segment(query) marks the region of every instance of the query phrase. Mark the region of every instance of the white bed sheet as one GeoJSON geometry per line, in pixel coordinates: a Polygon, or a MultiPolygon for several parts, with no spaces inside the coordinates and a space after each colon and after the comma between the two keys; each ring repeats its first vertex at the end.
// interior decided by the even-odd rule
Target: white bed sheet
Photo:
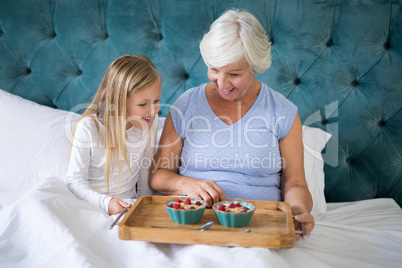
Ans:
{"type": "Polygon", "coordinates": [[[10,201],[12,195],[0,197],[0,201],[3,205],[0,211],[0,267],[174,267],[208,268],[237,267],[400,267],[402,262],[402,209],[391,199],[379,199],[346,203],[328,204],[328,212],[322,219],[316,222],[316,228],[309,238],[297,241],[292,249],[276,249],[167,244],[160,244],[135,241],[126,241],[118,239],[118,227],[108,230],[115,217],[110,217],[98,208],[76,198],[66,187],[62,180],[54,177],[40,182],[14,201],[10,201]]]}

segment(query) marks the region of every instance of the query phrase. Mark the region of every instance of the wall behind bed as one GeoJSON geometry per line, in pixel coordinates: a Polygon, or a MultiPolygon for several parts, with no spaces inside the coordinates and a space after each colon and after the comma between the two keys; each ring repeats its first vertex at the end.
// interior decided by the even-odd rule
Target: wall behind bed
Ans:
{"type": "Polygon", "coordinates": [[[96,91],[107,67],[114,59],[124,54],[146,54],[155,63],[163,78],[162,116],[166,116],[170,104],[187,89],[208,81],[207,71],[199,52],[199,42],[211,23],[226,9],[234,7],[248,10],[261,21],[272,43],[272,67],[258,78],[297,104],[303,124],[324,129],[333,135],[323,154],[325,162],[326,185],[325,192],[327,201],[348,201],[382,197],[393,197],[402,207],[402,10],[401,1],[395,0],[358,1],[354,0],[303,1],[289,0],[235,0],[219,1],[199,0],[131,1],[25,0],[0,0],[0,88],[47,106],[80,112],[96,91]]]}

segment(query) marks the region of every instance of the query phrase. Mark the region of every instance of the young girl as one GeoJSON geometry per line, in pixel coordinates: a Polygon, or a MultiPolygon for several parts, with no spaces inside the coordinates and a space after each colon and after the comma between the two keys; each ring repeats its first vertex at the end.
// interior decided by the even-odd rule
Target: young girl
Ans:
{"type": "Polygon", "coordinates": [[[138,195],[153,194],[148,185],[148,172],[156,147],[156,137],[161,87],[161,78],[151,61],[144,55],[125,55],[115,60],[108,68],[93,101],[79,120],[75,124],[73,130],[73,142],[70,155],[67,179],[67,184],[70,190],[79,198],[98,206],[111,215],[118,214],[126,207],[132,206],[123,201],[124,198],[135,198],[138,190],[138,195]]]}

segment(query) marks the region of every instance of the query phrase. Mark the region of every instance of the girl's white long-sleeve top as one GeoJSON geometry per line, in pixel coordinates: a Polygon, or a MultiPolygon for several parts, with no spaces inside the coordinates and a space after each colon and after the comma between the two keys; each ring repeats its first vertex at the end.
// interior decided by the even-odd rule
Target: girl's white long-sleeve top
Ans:
{"type": "Polygon", "coordinates": [[[108,207],[110,200],[114,197],[121,199],[130,198],[136,198],[142,195],[153,194],[148,184],[148,177],[149,171],[156,149],[158,122],[158,116],[155,116],[151,127],[146,130],[140,130],[133,126],[126,131],[126,146],[128,154],[129,167],[123,159],[120,181],[118,176],[119,170],[118,155],[114,163],[111,159],[111,167],[113,167],[109,179],[109,194],[107,194],[107,187],[105,178],[106,160],[106,153],[104,140],[105,134],[105,127],[98,119],[89,117],[83,118],[77,125],[74,137],[68,169],[67,180],[67,184],[69,188],[77,197],[101,208],[108,213],[108,207]],[[99,126],[99,133],[95,120],[96,120],[99,126]]]}

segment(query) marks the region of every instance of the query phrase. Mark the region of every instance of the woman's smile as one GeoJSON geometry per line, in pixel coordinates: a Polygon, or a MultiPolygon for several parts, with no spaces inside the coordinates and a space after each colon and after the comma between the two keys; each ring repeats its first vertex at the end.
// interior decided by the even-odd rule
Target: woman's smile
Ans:
{"type": "Polygon", "coordinates": [[[229,90],[223,90],[223,94],[228,95],[233,92],[235,88],[233,88],[229,90]]]}
{"type": "Polygon", "coordinates": [[[222,67],[208,67],[208,76],[218,93],[224,100],[231,101],[237,101],[243,98],[256,81],[255,77],[246,61],[243,59],[239,61],[222,67]]]}

